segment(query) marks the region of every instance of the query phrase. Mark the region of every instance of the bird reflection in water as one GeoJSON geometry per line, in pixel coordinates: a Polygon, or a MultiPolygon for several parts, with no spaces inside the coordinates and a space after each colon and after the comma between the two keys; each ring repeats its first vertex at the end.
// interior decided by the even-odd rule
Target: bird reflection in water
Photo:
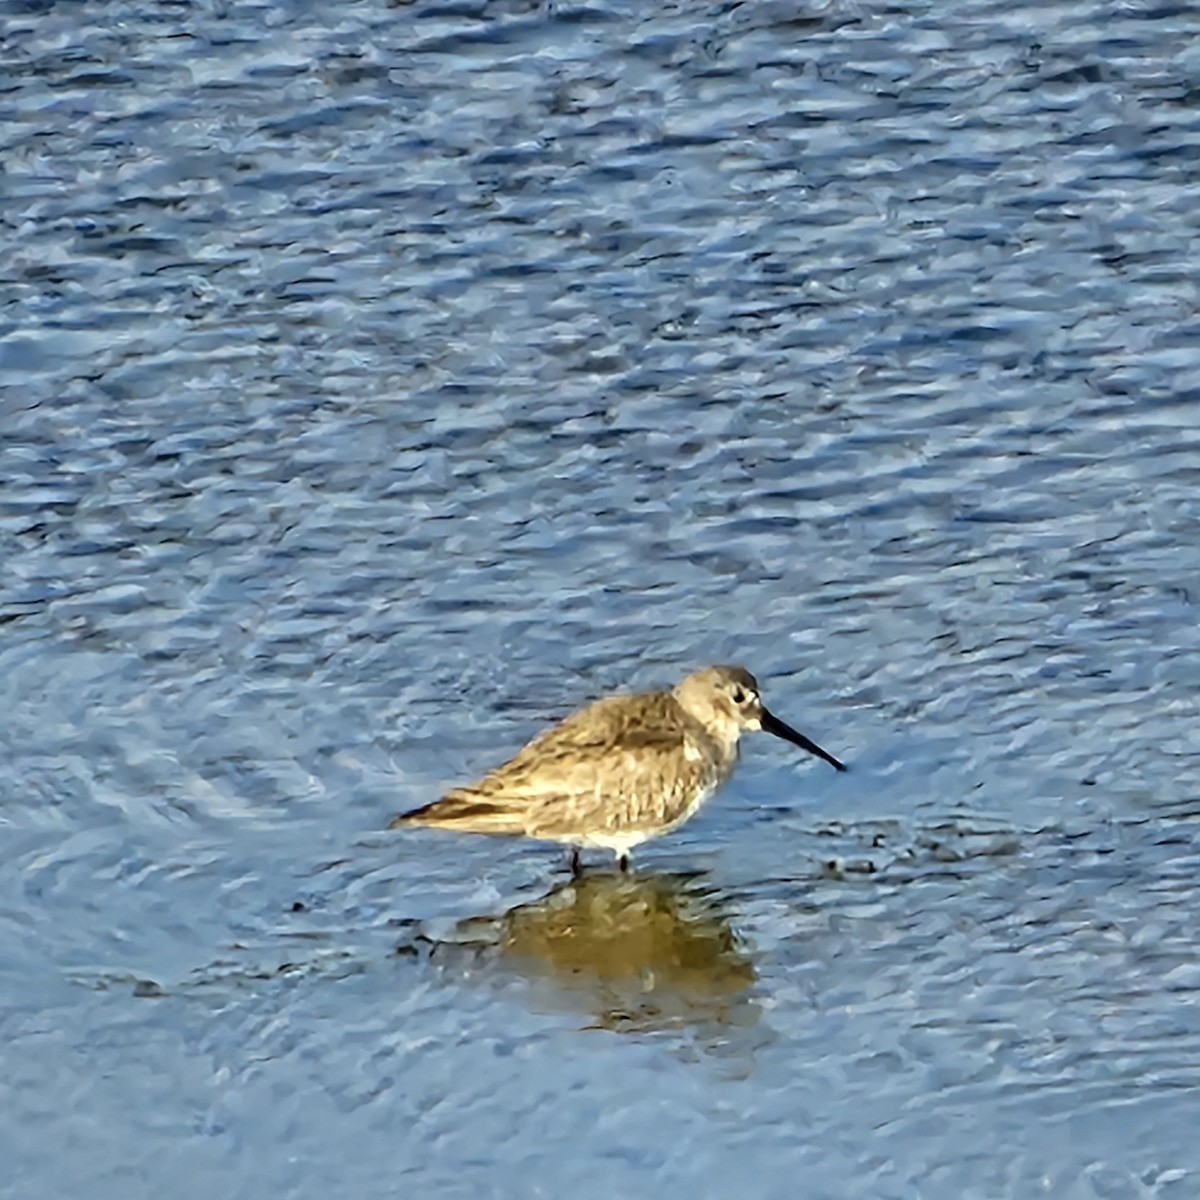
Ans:
{"type": "Polygon", "coordinates": [[[751,955],[735,933],[718,894],[693,875],[594,872],[569,880],[538,900],[515,907],[500,918],[478,918],[459,925],[458,946],[466,943],[503,973],[517,975],[534,985],[536,993],[554,1008],[585,1008],[599,1027],[628,1032],[706,1025],[753,1025],[758,1014],[748,995],[756,976],[751,955]]]}

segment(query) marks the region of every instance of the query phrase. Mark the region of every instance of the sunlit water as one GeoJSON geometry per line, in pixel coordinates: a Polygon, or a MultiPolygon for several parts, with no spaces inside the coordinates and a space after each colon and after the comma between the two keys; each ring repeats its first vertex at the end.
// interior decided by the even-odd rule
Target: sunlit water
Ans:
{"type": "Polygon", "coordinates": [[[1200,19],[1189,5],[523,4],[133,5],[17,0],[0,12],[0,435],[0,1162],[0,1197],[778,1197],[783,1200],[1194,1197],[1200,1188],[1200,726],[1195,667],[1200,646],[1200,19]],[[612,688],[659,685],[706,661],[740,661],[759,674],[770,706],[853,766],[845,777],[769,738],[750,739],[734,783],[686,829],[641,851],[627,880],[602,863],[573,883],[553,847],[383,828],[389,817],[496,763],[544,724],[612,688]]]}

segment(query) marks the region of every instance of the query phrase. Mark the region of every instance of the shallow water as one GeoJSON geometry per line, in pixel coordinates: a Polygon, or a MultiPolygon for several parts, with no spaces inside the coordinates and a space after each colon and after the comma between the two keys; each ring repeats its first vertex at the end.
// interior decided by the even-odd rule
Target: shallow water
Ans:
{"type": "Polygon", "coordinates": [[[697,6],[368,3],[165,7],[25,0],[1,16],[0,462],[0,1107],[0,1196],[690,1196],[945,1198],[1193,1197],[1200,1183],[1198,588],[1200,573],[1200,123],[1195,12],[1181,4],[697,6]],[[668,683],[695,664],[734,660],[756,671],[772,708],[853,766],[844,777],[770,739],[751,739],[736,779],[693,823],[640,852],[631,880],[602,865],[573,884],[552,847],[383,829],[390,816],[495,763],[546,723],[606,690],[668,683]]]}

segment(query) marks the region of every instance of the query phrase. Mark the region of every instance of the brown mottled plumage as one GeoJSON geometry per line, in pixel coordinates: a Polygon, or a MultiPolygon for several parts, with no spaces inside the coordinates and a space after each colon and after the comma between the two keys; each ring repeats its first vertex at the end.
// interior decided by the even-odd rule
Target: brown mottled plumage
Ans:
{"type": "Polygon", "coordinates": [[[766,730],[845,770],[838,760],[773,716],[763,707],[755,677],[740,667],[716,665],[691,673],[672,690],[608,697],[583,708],[534,738],[515,756],[476,783],[451,790],[439,800],[392,820],[389,829],[411,824],[497,835],[521,835],[573,845],[572,866],[578,867],[578,847],[602,847],[614,851],[624,870],[631,847],[682,825],[729,778],[737,759],[739,737],[744,730],[766,730]]]}

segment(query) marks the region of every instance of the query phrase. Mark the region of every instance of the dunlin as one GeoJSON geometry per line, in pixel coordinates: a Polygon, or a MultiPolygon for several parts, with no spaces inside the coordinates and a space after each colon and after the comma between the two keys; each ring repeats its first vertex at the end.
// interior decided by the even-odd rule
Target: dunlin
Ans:
{"type": "Polygon", "coordinates": [[[690,818],[729,778],[737,761],[739,738],[744,731],[765,730],[819,757],[841,771],[846,767],[829,753],[770,713],[763,705],[755,678],[737,666],[713,666],[691,673],[671,690],[611,696],[585,707],[534,738],[511,759],[471,785],[455,788],[437,801],[393,819],[388,828],[415,825],[494,835],[522,835],[571,845],[571,866],[578,872],[580,847],[612,850],[625,871],[632,847],[671,831],[690,818]]]}

